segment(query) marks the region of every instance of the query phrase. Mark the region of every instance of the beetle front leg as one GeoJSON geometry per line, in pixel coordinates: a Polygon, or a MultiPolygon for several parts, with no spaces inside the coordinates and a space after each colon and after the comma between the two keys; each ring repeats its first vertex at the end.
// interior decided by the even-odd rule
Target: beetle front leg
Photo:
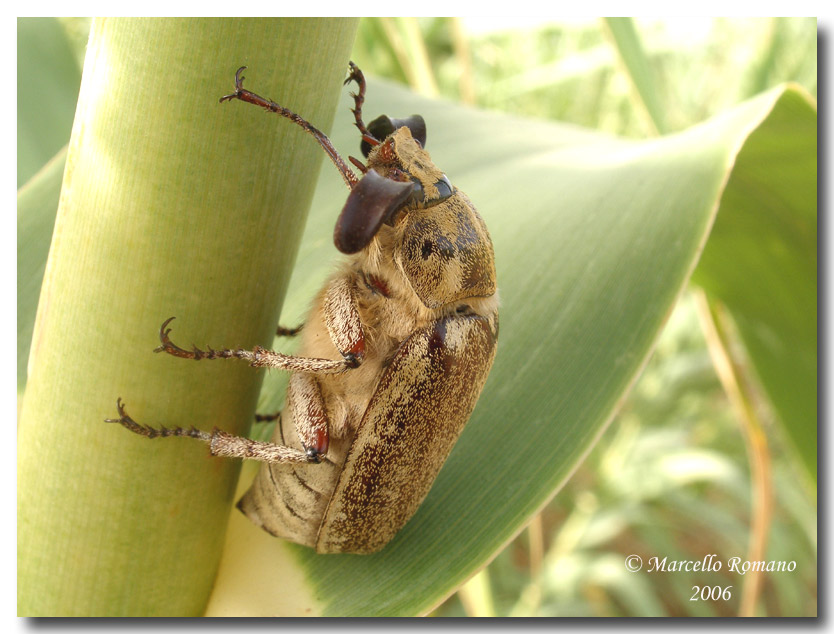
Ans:
{"type": "Polygon", "coordinates": [[[293,328],[289,328],[282,326],[277,326],[276,331],[276,336],[281,337],[293,337],[297,335],[302,331],[304,325],[303,323],[293,328]]]}
{"type": "Polygon", "coordinates": [[[220,103],[236,99],[262,107],[268,111],[273,112],[290,120],[312,135],[329,157],[340,172],[347,186],[352,189],[358,183],[359,179],[347,165],[338,153],[327,136],[312,125],[301,116],[278,104],[243,88],[244,77],[240,74],[247,68],[244,66],[239,68],[235,74],[235,91],[220,98],[220,103]]]}
{"type": "MultiPolygon", "coordinates": [[[[350,74],[344,82],[344,86],[355,80],[358,87],[358,93],[351,93],[356,107],[350,110],[354,114],[355,124],[362,136],[362,140],[366,142],[371,146],[378,145],[380,141],[368,130],[363,121],[362,116],[362,108],[365,99],[366,83],[363,73],[354,62],[350,61],[349,66],[350,74]]],[[[360,169],[364,169],[363,165],[360,169]]]]}

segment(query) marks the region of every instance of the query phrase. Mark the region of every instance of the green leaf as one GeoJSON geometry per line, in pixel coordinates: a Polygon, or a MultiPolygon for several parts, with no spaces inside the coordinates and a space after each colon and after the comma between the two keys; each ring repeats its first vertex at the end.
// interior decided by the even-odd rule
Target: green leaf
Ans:
{"type": "Polygon", "coordinates": [[[18,78],[17,95],[17,146],[18,188],[27,181],[68,142],[76,105],[81,75],[71,44],[61,23],[55,18],[18,18],[17,29],[17,74],[18,78]]]}
{"type": "Polygon", "coordinates": [[[817,453],[817,134],[815,105],[803,91],[789,90],[740,151],[721,200],[721,209],[693,279],[726,305],[733,316],[755,373],[810,477],[816,481],[817,453]]]}
{"type": "Polygon", "coordinates": [[[66,147],[50,161],[23,187],[18,191],[17,210],[18,241],[17,258],[17,389],[20,398],[26,383],[27,364],[37,305],[57,210],[66,157],[66,147]]]}
{"type": "Polygon", "coordinates": [[[644,50],[632,18],[606,18],[605,22],[612,37],[617,51],[625,67],[626,73],[633,86],[641,104],[644,108],[655,129],[661,133],[668,132],[659,91],[655,80],[650,61],[644,50]]]}

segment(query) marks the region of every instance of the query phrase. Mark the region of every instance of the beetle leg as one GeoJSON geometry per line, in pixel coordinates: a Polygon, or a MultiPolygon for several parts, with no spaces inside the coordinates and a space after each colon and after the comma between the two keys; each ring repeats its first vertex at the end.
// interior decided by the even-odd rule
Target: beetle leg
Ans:
{"type": "Polygon", "coordinates": [[[171,329],[166,327],[174,318],[172,317],[165,321],[160,328],[160,337],[161,345],[154,349],[154,352],[164,352],[180,358],[199,360],[212,360],[222,358],[237,358],[249,361],[252,367],[263,367],[286,370],[296,372],[308,372],[320,374],[338,374],[358,365],[358,361],[355,356],[347,355],[341,360],[337,360],[292,356],[276,352],[257,346],[253,350],[233,349],[225,349],[215,350],[209,347],[205,351],[194,346],[189,350],[183,349],[172,342],[169,337],[171,329]]]}
{"type": "Polygon", "coordinates": [[[340,172],[348,187],[353,188],[360,180],[341,157],[327,136],[312,125],[299,115],[280,105],[243,88],[244,77],[240,73],[247,67],[243,66],[238,69],[235,75],[235,91],[220,98],[220,103],[236,99],[262,107],[268,111],[273,112],[291,120],[313,136],[340,172]]]}
{"type": "Polygon", "coordinates": [[[212,434],[197,429],[193,427],[186,429],[180,427],[168,428],[161,426],[157,429],[146,425],[140,424],[135,421],[127,414],[123,403],[120,397],[117,400],[117,407],[120,417],[117,419],[105,419],[104,422],[113,423],[118,423],[133,433],[144,436],[150,439],[175,436],[190,437],[207,442],[211,441],[212,434]]]}
{"type": "Polygon", "coordinates": [[[176,436],[193,438],[207,443],[213,456],[246,458],[272,463],[299,463],[320,462],[320,453],[304,451],[272,443],[257,441],[227,433],[215,427],[210,433],[191,427],[186,429],[179,427],[167,428],[163,426],[156,428],[138,423],[127,414],[121,398],[116,401],[120,418],[104,419],[109,423],[118,423],[130,431],[150,439],[176,436]]]}
{"type": "Polygon", "coordinates": [[[290,328],[284,327],[279,325],[276,330],[276,336],[281,337],[291,337],[295,336],[299,334],[303,328],[304,324],[302,323],[294,328],[290,328]]]}
{"type": "Polygon", "coordinates": [[[324,320],[332,341],[345,360],[353,363],[356,368],[364,358],[365,350],[365,339],[361,324],[360,316],[356,306],[352,282],[346,277],[337,277],[330,284],[326,292],[323,304],[323,310],[324,320]]]}
{"type": "Polygon", "coordinates": [[[282,416],[280,411],[273,414],[261,414],[255,413],[254,418],[254,423],[259,423],[279,421],[279,425],[282,417],[282,416]]]}
{"type": "Polygon", "coordinates": [[[298,436],[304,448],[309,461],[314,462],[320,462],[321,458],[326,454],[329,446],[328,420],[326,408],[318,380],[313,375],[297,373],[292,375],[288,386],[287,397],[288,403],[293,415],[293,419],[298,436]]]}
{"type": "Polygon", "coordinates": [[[354,114],[355,124],[364,139],[372,146],[379,144],[379,140],[367,129],[362,119],[362,108],[365,97],[366,83],[362,71],[358,68],[354,62],[350,61],[349,64],[350,73],[344,83],[345,86],[352,81],[356,81],[358,88],[358,93],[351,93],[356,107],[350,111],[354,114]]]}

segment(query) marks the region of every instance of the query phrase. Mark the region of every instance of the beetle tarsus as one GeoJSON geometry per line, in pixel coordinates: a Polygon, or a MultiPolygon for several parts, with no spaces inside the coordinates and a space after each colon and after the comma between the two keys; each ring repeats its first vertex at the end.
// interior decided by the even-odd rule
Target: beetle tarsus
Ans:
{"type": "Polygon", "coordinates": [[[173,356],[181,358],[197,360],[212,360],[224,358],[237,358],[253,362],[257,360],[260,352],[266,352],[261,348],[255,348],[254,352],[241,349],[222,349],[216,350],[209,346],[206,346],[206,350],[202,350],[195,345],[189,350],[180,347],[173,342],[169,336],[171,329],[166,327],[175,317],[171,317],[164,322],[160,328],[159,334],[161,343],[153,352],[165,352],[173,356]]]}
{"type": "Polygon", "coordinates": [[[248,67],[242,66],[235,72],[235,92],[224,96],[219,99],[221,103],[228,100],[237,99],[241,98],[241,95],[243,91],[242,83],[245,78],[240,73],[248,67]]]}
{"type": "Polygon", "coordinates": [[[251,353],[241,350],[234,350],[226,349],[216,350],[207,345],[205,351],[193,345],[191,350],[183,349],[172,342],[169,336],[171,329],[166,327],[175,317],[171,317],[164,322],[160,328],[159,334],[161,343],[153,352],[165,352],[175,357],[197,360],[213,360],[219,358],[242,358],[251,360],[251,353]]]}
{"type": "Polygon", "coordinates": [[[190,351],[181,348],[172,342],[169,336],[171,329],[166,327],[176,317],[171,317],[164,321],[159,330],[159,335],[161,344],[154,349],[154,353],[165,352],[177,357],[199,360],[205,357],[207,354],[195,347],[190,351]]]}
{"type": "MultiPolygon", "coordinates": [[[[362,117],[362,107],[364,103],[366,87],[366,82],[363,73],[354,62],[350,61],[349,66],[350,72],[344,83],[346,85],[352,81],[356,81],[358,88],[358,93],[349,93],[354,100],[355,106],[351,111],[354,115],[356,126],[364,139],[372,146],[379,144],[379,140],[370,133],[364,123],[362,117]]],[[[367,170],[362,170],[363,174],[367,170]]]]}
{"type": "Polygon", "coordinates": [[[119,414],[119,418],[107,419],[103,422],[114,423],[118,423],[130,431],[144,437],[150,439],[175,436],[194,438],[206,442],[210,442],[213,435],[199,430],[192,426],[186,429],[179,427],[168,428],[164,426],[156,428],[138,423],[127,414],[124,403],[120,397],[117,400],[117,409],[119,414]]]}

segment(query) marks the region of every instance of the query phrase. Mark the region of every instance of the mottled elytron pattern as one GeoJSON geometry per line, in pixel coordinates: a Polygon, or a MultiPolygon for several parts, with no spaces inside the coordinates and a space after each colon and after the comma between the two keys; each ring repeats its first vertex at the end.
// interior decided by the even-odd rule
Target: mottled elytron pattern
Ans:
{"type": "Polygon", "coordinates": [[[485,382],[495,354],[497,319],[473,316],[445,318],[413,334],[400,348],[394,360],[382,377],[349,451],[349,458],[339,476],[336,492],[331,499],[319,532],[316,547],[320,552],[357,552],[378,550],[403,526],[421,504],[469,417],[485,382]]]}

